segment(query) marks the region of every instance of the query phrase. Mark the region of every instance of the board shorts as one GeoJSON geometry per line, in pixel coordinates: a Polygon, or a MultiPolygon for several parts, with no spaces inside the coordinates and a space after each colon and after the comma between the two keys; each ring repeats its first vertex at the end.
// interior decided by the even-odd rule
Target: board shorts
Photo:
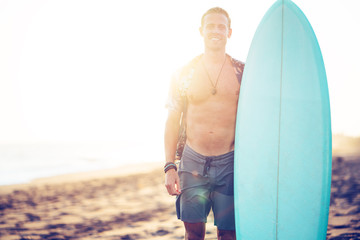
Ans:
{"type": "Polygon", "coordinates": [[[180,162],[178,171],[180,179],[181,194],[177,196],[176,205],[177,217],[184,222],[192,223],[207,222],[207,218],[212,208],[214,215],[214,224],[221,230],[235,230],[234,199],[234,183],[233,179],[234,175],[234,151],[218,156],[204,156],[196,152],[186,145],[180,162]]]}

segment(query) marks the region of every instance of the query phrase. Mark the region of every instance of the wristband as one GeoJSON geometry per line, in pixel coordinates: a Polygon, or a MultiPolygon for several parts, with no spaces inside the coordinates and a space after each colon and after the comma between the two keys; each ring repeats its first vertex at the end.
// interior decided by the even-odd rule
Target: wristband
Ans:
{"type": "Polygon", "coordinates": [[[177,167],[175,163],[171,162],[167,162],[164,167],[164,171],[165,173],[171,169],[175,169],[175,171],[177,171],[177,167]]]}

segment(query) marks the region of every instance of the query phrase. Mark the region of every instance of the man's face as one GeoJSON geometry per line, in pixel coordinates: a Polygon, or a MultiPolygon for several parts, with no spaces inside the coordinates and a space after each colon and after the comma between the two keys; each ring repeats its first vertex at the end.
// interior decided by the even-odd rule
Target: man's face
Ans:
{"type": "Polygon", "coordinates": [[[232,30],[228,26],[228,19],[222,14],[216,13],[212,13],[205,16],[203,25],[204,26],[200,27],[200,32],[204,39],[205,47],[210,48],[208,49],[216,50],[224,48],[226,44],[227,40],[227,38],[230,38],[232,30]]]}

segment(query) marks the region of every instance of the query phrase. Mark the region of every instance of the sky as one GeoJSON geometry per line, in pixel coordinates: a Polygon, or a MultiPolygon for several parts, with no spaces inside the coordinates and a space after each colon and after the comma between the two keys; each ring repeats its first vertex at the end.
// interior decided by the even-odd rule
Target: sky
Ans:
{"type": "MultiPolygon", "coordinates": [[[[108,0],[67,0],[57,1],[35,0],[0,0],[0,143],[83,142],[112,142],[125,141],[137,144],[152,144],[162,147],[164,125],[167,113],[165,106],[170,78],[173,72],[195,56],[202,53],[203,45],[198,30],[202,14],[211,7],[218,6],[225,8],[232,19],[233,35],[228,42],[227,51],[230,55],[240,60],[245,61],[256,28],[267,10],[275,1],[269,0],[236,1],[194,0],[171,1],[167,0],[134,0],[130,1],[108,0]]],[[[360,46],[358,0],[344,0],[340,2],[333,0],[296,0],[295,2],[307,16],[316,34],[322,51],[327,74],[330,96],[333,133],[354,136],[360,136],[360,69],[359,64],[360,46]]]]}

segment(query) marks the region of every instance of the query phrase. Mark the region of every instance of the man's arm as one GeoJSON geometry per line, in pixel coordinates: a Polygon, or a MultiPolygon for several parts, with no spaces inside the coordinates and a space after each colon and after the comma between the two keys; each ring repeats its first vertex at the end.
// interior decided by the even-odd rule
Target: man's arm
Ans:
{"type": "MultiPolygon", "coordinates": [[[[180,112],[176,111],[169,110],[168,117],[166,122],[164,139],[165,151],[166,162],[174,162],[176,153],[178,139],[180,124],[179,125],[181,114],[180,112]]],[[[175,169],[171,169],[166,172],[165,177],[165,185],[169,194],[172,195],[180,195],[180,182],[178,174],[175,169]]]]}

